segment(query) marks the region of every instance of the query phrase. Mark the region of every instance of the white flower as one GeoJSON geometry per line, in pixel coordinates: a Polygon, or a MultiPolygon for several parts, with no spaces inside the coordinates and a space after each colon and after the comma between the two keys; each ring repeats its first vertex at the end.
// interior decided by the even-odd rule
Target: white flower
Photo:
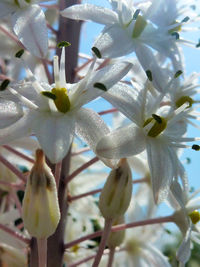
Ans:
{"type": "Polygon", "coordinates": [[[45,57],[48,49],[48,37],[46,24],[44,12],[42,10],[39,5],[35,4],[40,1],[40,0],[2,0],[0,4],[0,19],[7,15],[11,14],[11,21],[13,29],[15,33],[24,46],[33,54],[38,57],[45,57]]]}
{"type": "Polygon", "coordinates": [[[60,13],[65,17],[80,20],[88,20],[105,25],[105,27],[93,45],[99,50],[102,57],[117,57],[126,55],[134,51],[140,61],[142,53],[146,53],[146,45],[151,47],[166,57],[171,59],[176,70],[182,69],[181,55],[178,47],[176,43],[177,33],[173,35],[173,32],[176,32],[177,27],[181,27],[184,22],[176,23],[176,18],[179,14],[179,12],[173,13],[173,17],[169,15],[171,9],[176,10],[176,1],[167,1],[167,5],[162,1],[147,2],[146,5],[134,5],[132,0],[111,0],[110,2],[113,10],[89,4],[75,5],[65,9],[60,13]],[[161,8],[163,4],[165,8],[161,8]]]}
{"type": "Polygon", "coordinates": [[[191,245],[192,247],[191,240],[200,244],[200,233],[196,225],[200,220],[200,214],[197,209],[200,209],[200,197],[196,197],[200,190],[195,191],[193,194],[189,195],[189,192],[185,188],[184,191],[177,181],[173,181],[171,188],[171,192],[169,196],[169,202],[171,206],[175,209],[175,211],[172,216],[174,221],[181,231],[184,238],[177,252],[177,258],[183,266],[189,260],[191,252],[191,245]]]}
{"type": "MultiPolygon", "coordinates": [[[[39,83],[31,73],[30,79],[33,81],[20,84],[12,84],[17,89],[9,88],[0,94],[2,97],[10,99],[24,107],[24,116],[11,126],[1,130],[0,137],[0,143],[2,144],[18,138],[32,134],[35,134],[43,150],[52,163],[59,162],[68,152],[75,130],[75,122],[80,132],[87,132],[87,138],[97,142],[101,136],[109,131],[107,127],[98,114],[88,109],[86,109],[80,107],[102,94],[106,90],[113,86],[117,82],[131,69],[131,63],[123,62],[109,66],[98,71],[94,71],[90,70],[84,79],[77,83],[73,84],[66,84],[65,77],[65,55],[63,50],[59,72],[58,59],[57,55],[54,59],[54,68],[55,84],[51,85],[44,83],[39,83]]],[[[9,116],[9,110],[6,115],[9,116]]],[[[4,120],[7,120],[5,115],[4,120]]]]}
{"type": "Polygon", "coordinates": [[[161,100],[163,96],[153,97],[148,91],[148,82],[145,87],[141,90],[134,89],[126,85],[115,86],[103,96],[106,99],[117,108],[133,122],[127,126],[116,130],[108,134],[99,141],[96,148],[97,155],[107,158],[118,158],[129,157],[140,153],[146,149],[151,179],[155,201],[159,202],[165,199],[168,193],[173,177],[177,177],[180,176],[184,183],[186,182],[185,173],[176,154],[175,148],[186,146],[181,143],[188,141],[193,141],[197,139],[193,138],[186,138],[181,136],[185,133],[185,125],[180,124],[179,121],[182,115],[182,111],[188,107],[186,103],[174,111],[168,106],[164,106],[160,108],[161,100]]]}

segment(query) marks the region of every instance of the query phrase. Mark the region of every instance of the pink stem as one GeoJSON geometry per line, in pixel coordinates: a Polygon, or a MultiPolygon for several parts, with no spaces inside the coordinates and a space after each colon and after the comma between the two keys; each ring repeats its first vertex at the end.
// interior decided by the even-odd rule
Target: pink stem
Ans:
{"type": "Polygon", "coordinates": [[[15,230],[10,229],[6,226],[2,224],[0,224],[0,229],[8,233],[12,236],[19,240],[23,241],[24,243],[28,244],[30,243],[30,239],[26,238],[21,234],[14,231],[15,230]]]}
{"type": "Polygon", "coordinates": [[[107,241],[111,230],[113,220],[111,219],[105,219],[105,224],[103,232],[101,239],[101,240],[97,254],[93,263],[92,267],[98,267],[99,264],[101,260],[106,244],[107,241]]]}
{"type": "Polygon", "coordinates": [[[47,265],[47,238],[43,238],[39,239],[38,237],[37,241],[38,251],[38,259],[39,263],[38,266],[41,267],[46,267],[47,265]]]}
{"type": "Polygon", "coordinates": [[[107,267],[112,267],[113,261],[114,260],[115,248],[111,248],[109,253],[109,257],[107,267]]]}
{"type": "Polygon", "coordinates": [[[99,160],[99,159],[98,157],[94,157],[94,158],[84,164],[79,168],[76,170],[70,175],[68,177],[66,180],[67,184],[69,182],[75,177],[90,166],[99,160]]]}
{"type": "MultiPolygon", "coordinates": [[[[85,263],[90,260],[95,258],[96,257],[96,253],[95,255],[92,255],[85,258],[76,262],[69,265],[67,266],[70,267],[75,267],[83,263],[85,263]]],[[[108,250],[106,252],[105,249],[103,255],[107,255],[109,253],[108,250]]]]}
{"type": "Polygon", "coordinates": [[[0,156],[0,162],[1,162],[7,167],[20,179],[24,182],[26,182],[26,180],[23,174],[14,166],[1,155],[0,156]]]}
{"type": "Polygon", "coordinates": [[[111,109],[99,112],[98,113],[99,115],[103,115],[115,112],[119,111],[115,108],[113,108],[111,109]]]}
{"type": "Polygon", "coordinates": [[[7,145],[3,145],[4,148],[13,153],[26,160],[32,163],[36,162],[34,160],[34,159],[31,158],[21,152],[20,152],[13,148],[7,145]]]}
{"type": "Polygon", "coordinates": [[[77,151],[78,152],[74,152],[73,151],[72,156],[75,156],[81,154],[85,152],[90,151],[90,148],[88,147],[84,148],[83,148],[77,151]]]}
{"type": "MultiPolygon", "coordinates": [[[[119,231],[130,228],[142,226],[147,225],[164,223],[169,222],[173,222],[173,216],[167,216],[165,217],[160,217],[146,220],[134,222],[133,223],[117,225],[112,227],[111,230],[113,232],[119,231]]],[[[72,241],[64,245],[65,249],[67,249],[82,242],[86,240],[89,240],[102,235],[102,231],[97,231],[97,232],[84,236],[78,239],[72,241]]]]}
{"type": "Polygon", "coordinates": [[[77,73],[85,67],[91,62],[93,61],[93,58],[88,59],[84,64],[83,64],[79,67],[76,68],[75,71],[77,73]]]}
{"type": "Polygon", "coordinates": [[[11,183],[4,181],[0,181],[0,184],[8,186],[12,188],[15,188],[19,190],[20,189],[24,189],[24,182],[23,184],[11,183]]]}
{"type": "Polygon", "coordinates": [[[2,31],[4,33],[11,39],[15,42],[21,47],[24,49],[25,49],[25,48],[21,42],[20,42],[16,36],[7,30],[7,29],[0,25],[0,31],[2,31]]]}

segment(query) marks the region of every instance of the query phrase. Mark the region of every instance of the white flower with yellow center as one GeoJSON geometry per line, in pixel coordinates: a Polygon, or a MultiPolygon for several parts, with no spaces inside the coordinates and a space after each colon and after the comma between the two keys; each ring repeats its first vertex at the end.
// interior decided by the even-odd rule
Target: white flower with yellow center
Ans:
{"type": "MultiPolygon", "coordinates": [[[[63,49],[61,57],[60,69],[59,71],[58,56],[54,56],[54,70],[55,84],[50,85],[45,83],[39,83],[29,71],[31,82],[26,82],[19,84],[13,84],[14,88],[8,88],[4,91],[0,93],[0,96],[13,101],[19,104],[23,107],[24,116],[9,127],[2,129],[0,133],[0,143],[4,144],[15,139],[32,134],[35,134],[43,150],[52,163],[56,163],[62,160],[68,151],[74,135],[76,125],[80,134],[86,133],[88,142],[93,144],[99,140],[102,135],[109,132],[108,128],[97,113],[81,107],[85,104],[99,96],[123,78],[130,69],[132,64],[125,62],[121,62],[104,68],[97,71],[90,69],[86,77],[77,83],[71,84],[67,84],[65,80],[65,54],[63,49]]],[[[9,110],[3,120],[9,117],[9,110]]]]}
{"type": "Polygon", "coordinates": [[[188,107],[188,103],[185,103],[174,111],[168,106],[160,107],[162,97],[159,96],[155,98],[148,92],[148,84],[143,89],[137,90],[135,87],[134,89],[125,84],[123,85],[117,85],[104,95],[104,98],[108,101],[132,121],[133,123],[125,127],[120,128],[104,136],[98,143],[96,149],[97,154],[103,157],[113,159],[119,159],[124,157],[128,157],[139,154],[146,149],[151,179],[155,201],[159,202],[164,200],[168,194],[169,188],[173,178],[180,176],[183,181],[186,182],[185,173],[176,153],[175,149],[185,147],[184,142],[197,140],[199,138],[189,138],[183,137],[185,130],[185,126],[178,123],[182,115],[182,112],[188,107]]]}
{"type": "Polygon", "coordinates": [[[10,14],[11,16],[11,21],[13,29],[15,33],[24,46],[33,54],[38,57],[43,57],[47,54],[48,46],[48,37],[45,17],[44,13],[41,8],[37,3],[45,0],[1,0],[0,5],[0,19],[10,14]]]}
{"type": "MultiPolygon", "coordinates": [[[[170,11],[166,12],[162,7],[161,1],[145,2],[145,4],[139,4],[135,5],[132,0],[111,0],[109,1],[112,6],[112,10],[102,7],[90,4],[75,5],[65,9],[60,13],[65,17],[78,20],[86,20],[95,22],[106,26],[105,27],[94,43],[94,47],[98,49],[99,53],[98,54],[99,57],[119,57],[135,52],[139,60],[143,57],[145,58],[144,54],[148,54],[147,47],[148,46],[156,50],[164,56],[171,59],[176,70],[182,69],[181,55],[177,45],[178,33],[176,32],[186,20],[186,19],[180,22],[175,21],[179,13],[176,6],[176,1],[167,2],[167,10],[175,9],[177,12],[173,12],[173,16],[169,16],[170,11]],[[164,23],[160,23],[162,16],[166,19],[164,23]]],[[[146,69],[145,65],[142,66],[146,69]]]]}

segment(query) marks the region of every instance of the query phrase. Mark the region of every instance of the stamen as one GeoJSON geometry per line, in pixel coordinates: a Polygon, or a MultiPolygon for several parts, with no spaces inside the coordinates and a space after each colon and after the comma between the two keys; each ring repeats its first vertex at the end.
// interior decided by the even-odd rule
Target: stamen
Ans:
{"type": "Polygon", "coordinates": [[[192,107],[192,105],[194,102],[192,98],[188,96],[183,96],[177,100],[175,104],[176,104],[176,108],[177,106],[178,108],[182,106],[183,104],[187,103],[188,105],[187,109],[188,108],[192,107]]]}
{"type": "Polygon", "coordinates": [[[200,146],[196,144],[194,144],[193,146],[192,144],[192,149],[196,151],[199,151],[200,150],[200,146]]]}
{"type": "Polygon", "coordinates": [[[165,129],[167,126],[167,121],[166,119],[155,114],[152,114],[152,118],[148,118],[145,122],[143,126],[148,132],[147,133],[148,136],[152,137],[156,137],[162,133],[165,129]]]}
{"type": "Polygon", "coordinates": [[[60,86],[62,88],[66,87],[66,83],[65,70],[65,49],[63,46],[62,50],[60,62],[60,70],[59,74],[60,86]]]}
{"type": "Polygon", "coordinates": [[[38,106],[25,97],[21,95],[15,90],[13,88],[9,88],[8,91],[12,92],[11,93],[19,98],[19,100],[23,102],[25,106],[27,106],[29,108],[34,109],[38,109],[38,106]]]}
{"type": "Polygon", "coordinates": [[[10,82],[10,80],[8,79],[4,79],[6,80],[3,80],[0,86],[0,91],[4,91],[8,86],[10,82]]]}
{"type": "Polygon", "coordinates": [[[199,214],[198,210],[194,210],[193,212],[189,214],[189,216],[193,224],[195,224],[199,222],[200,220],[200,212],[199,214]]]}
{"type": "Polygon", "coordinates": [[[60,88],[59,73],[59,67],[58,60],[58,56],[57,55],[55,56],[54,57],[53,65],[54,69],[54,74],[55,86],[56,88],[60,88]]]}
{"type": "Polygon", "coordinates": [[[146,20],[140,15],[139,14],[135,22],[134,28],[132,34],[132,38],[136,38],[140,36],[145,28],[147,24],[146,20]]]}
{"type": "Polygon", "coordinates": [[[98,48],[96,47],[92,47],[91,51],[92,50],[93,51],[97,58],[102,58],[102,56],[98,48]]]}

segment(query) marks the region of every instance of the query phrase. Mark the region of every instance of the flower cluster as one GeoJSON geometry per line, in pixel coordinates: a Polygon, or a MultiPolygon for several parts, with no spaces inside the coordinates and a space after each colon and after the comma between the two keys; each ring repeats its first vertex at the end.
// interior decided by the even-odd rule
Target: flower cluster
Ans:
{"type": "Polygon", "coordinates": [[[169,258],[164,254],[166,245],[170,236],[170,231],[166,234],[167,223],[172,223],[178,227],[183,237],[180,246],[176,248],[176,259],[182,267],[188,262],[192,253],[193,241],[200,245],[200,236],[198,223],[200,219],[200,205],[199,190],[190,193],[190,183],[181,156],[185,149],[200,150],[199,137],[188,137],[188,124],[198,128],[199,114],[198,110],[199,74],[195,72],[186,77],[185,60],[181,45],[190,45],[197,49],[200,45],[184,39],[184,30],[196,31],[195,24],[198,20],[196,1],[168,0],[146,0],[142,1],[124,0],[107,0],[108,8],[87,3],[80,4],[78,0],[73,6],[63,0],[58,1],[26,0],[2,0],[0,4],[0,34],[2,41],[0,45],[0,171],[0,186],[1,190],[0,203],[0,232],[0,262],[6,266],[55,266],[102,266],[142,266],[170,266],[169,258]],[[91,47],[91,55],[86,55],[77,51],[81,24],[85,21],[98,23],[104,26],[91,47]],[[172,211],[168,216],[159,217],[159,210],[163,208],[162,214],[166,214],[166,203],[172,211]],[[103,119],[104,114],[110,114],[109,120],[103,119]],[[109,104],[110,108],[103,108],[109,104]]]}

